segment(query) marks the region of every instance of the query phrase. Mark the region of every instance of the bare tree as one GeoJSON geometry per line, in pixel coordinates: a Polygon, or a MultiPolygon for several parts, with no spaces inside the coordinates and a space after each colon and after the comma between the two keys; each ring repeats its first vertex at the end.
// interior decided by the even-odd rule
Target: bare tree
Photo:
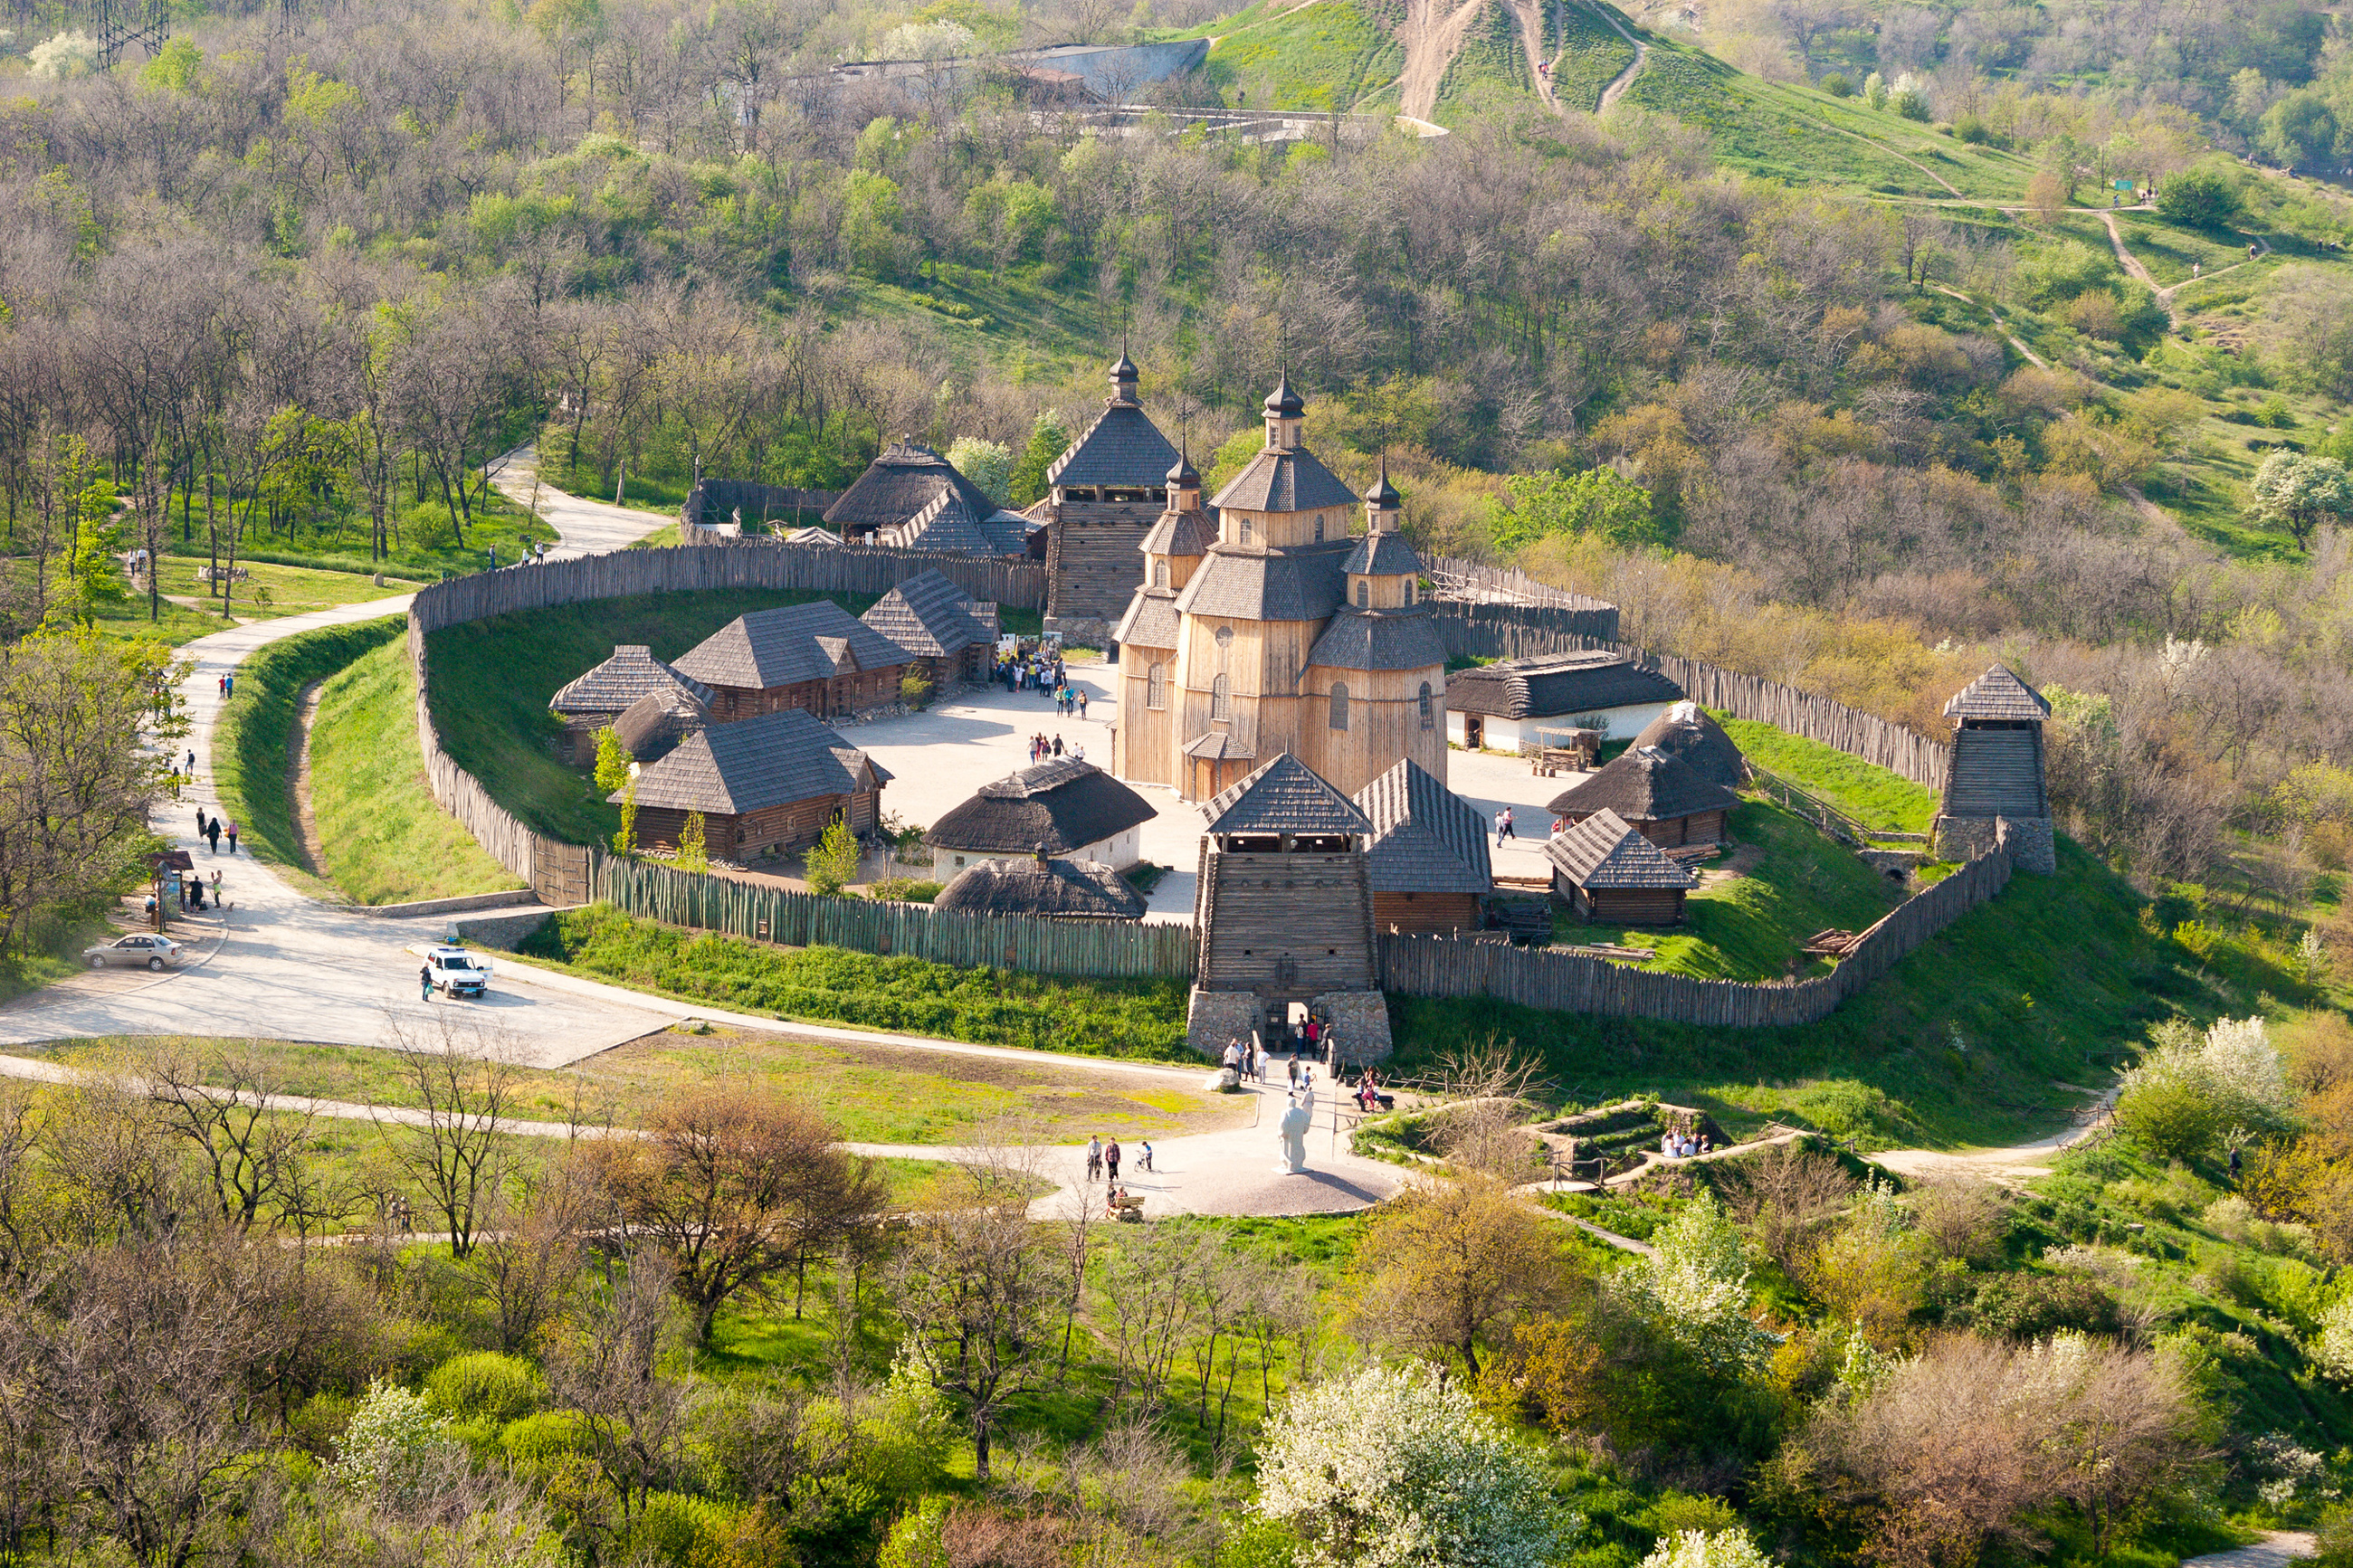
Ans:
{"type": "Polygon", "coordinates": [[[670,1475],[681,1460],[693,1393],[689,1382],[670,1373],[666,1364],[681,1342],[679,1315],[664,1258],[651,1251],[630,1253],[596,1294],[575,1333],[558,1345],[546,1360],[552,1394],[578,1415],[586,1450],[617,1496],[624,1526],[640,1512],[649,1493],[670,1475]]]}
{"type": "Polygon", "coordinates": [[[1847,1173],[1835,1156],[1795,1142],[1775,1146],[1737,1163],[1723,1184],[1727,1209],[1747,1228],[1759,1247],[1793,1275],[1820,1226],[1846,1205],[1860,1184],[1847,1173]]]}
{"type": "Polygon", "coordinates": [[[432,1036],[423,1035],[394,1016],[388,1022],[399,1073],[409,1094],[414,1120],[378,1120],[378,1129],[392,1157],[445,1221],[454,1258],[470,1254],[482,1216],[493,1204],[502,1167],[500,1127],[516,1093],[519,1075],[503,1045],[477,1037],[470,1039],[444,1014],[432,1036]]]}
{"type": "Polygon", "coordinates": [[[248,1230],[269,1211],[277,1211],[293,1184],[312,1121],[308,1105],[280,1098],[275,1075],[258,1054],[246,1046],[211,1047],[169,1037],[148,1045],[130,1060],[131,1090],[144,1093],[159,1112],[164,1128],[195,1150],[224,1220],[239,1232],[248,1230]]]}
{"type": "Polygon", "coordinates": [[[902,1347],[934,1386],[963,1409],[975,1443],[976,1477],[987,1479],[992,1440],[1008,1409],[1040,1376],[1047,1352],[1048,1328],[1062,1291],[1059,1265],[1027,1218],[1029,1173],[1001,1158],[962,1169],[965,1187],[961,1196],[916,1217],[890,1269],[893,1305],[906,1330],[902,1347]]]}
{"type": "Polygon", "coordinates": [[[501,1352],[519,1354],[534,1349],[543,1331],[562,1313],[579,1280],[586,1236],[611,1209],[593,1163],[573,1152],[535,1174],[513,1173],[497,1189],[484,1234],[468,1261],[470,1273],[488,1305],[501,1352]]]}

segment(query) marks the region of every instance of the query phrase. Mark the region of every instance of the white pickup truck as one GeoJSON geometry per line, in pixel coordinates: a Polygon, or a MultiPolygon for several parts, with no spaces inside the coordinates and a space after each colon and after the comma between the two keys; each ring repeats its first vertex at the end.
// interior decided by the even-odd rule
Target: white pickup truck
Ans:
{"type": "Polygon", "coordinates": [[[490,962],[482,956],[460,947],[438,946],[427,950],[425,966],[434,987],[450,997],[469,996],[479,997],[484,995],[491,973],[490,962]]]}

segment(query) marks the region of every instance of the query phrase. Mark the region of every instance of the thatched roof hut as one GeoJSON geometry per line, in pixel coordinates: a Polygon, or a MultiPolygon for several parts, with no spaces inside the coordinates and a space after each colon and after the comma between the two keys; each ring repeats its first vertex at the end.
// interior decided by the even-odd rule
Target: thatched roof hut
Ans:
{"type": "Polygon", "coordinates": [[[887,446],[848,490],[825,511],[823,521],[849,540],[865,541],[877,530],[909,522],[948,493],[957,498],[959,516],[975,521],[994,515],[997,509],[992,500],[934,449],[919,443],[901,442],[887,446]]]}
{"type": "Polygon", "coordinates": [[[1140,826],[1158,815],[1155,806],[1137,792],[1089,762],[1063,756],[982,785],[975,795],[941,817],[925,836],[926,844],[951,858],[950,869],[979,857],[1026,856],[1042,849],[1049,856],[1096,860],[1123,869],[1141,859],[1140,826]]]}
{"type": "Polygon", "coordinates": [[[1095,861],[1052,858],[1041,852],[1024,858],[984,860],[957,874],[933,901],[934,909],[976,914],[1019,914],[1073,920],[1140,920],[1146,910],[1146,900],[1110,867],[1095,861]]]}
{"type": "Polygon", "coordinates": [[[1738,802],[1731,791],[1704,778],[1695,768],[1659,748],[1637,745],[1552,800],[1548,808],[1577,822],[1605,809],[1637,827],[1655,844],[1670,847],[1722,840],[1725,816],[1738,802]]]}
{"type": "Polygon", "coordinates": [[[558,689],[549,700],[549,709],[565,720],[567,746],[575,759],[592,751],[595,731],[614,722],[636,702],[648,695],[675,696],[707,705],[712,695],[710,688],[669,663],[653,657],[649,647],[641,645],[616,645],[610,657],[558,689]]]}
{"type": "Polygon", "coordinates": [[[651,763],[670,754],[682,742],[708,726],[710,720],[708,705],[687,691],[649,692],[634,702],[612,723],[616,737],[630,757],[640,763],[651,763]]]}
{"type": "Polygon", "coordinates": [[[1503,661],[1454,672],[1448,677],[1446,696],[1450,743],[1516,753],[1527,745],[1542,743],[1542,735],[1572,725],[1600,730],[1605,739],[1631,737],[1685,693],[1671,678],[1604,649],[1503,661]]]}
{"type": "Polygon", "coordinates": [[[1729,789],[1737,787],[1746,778],[1747,767],[1744,755],[1726,732],[1694,702],[1684,700],[1673,703],[1641,732],[1633,744],[1637,747],[1653,747],[1689,764],[1705,780],[1729,789]]]}

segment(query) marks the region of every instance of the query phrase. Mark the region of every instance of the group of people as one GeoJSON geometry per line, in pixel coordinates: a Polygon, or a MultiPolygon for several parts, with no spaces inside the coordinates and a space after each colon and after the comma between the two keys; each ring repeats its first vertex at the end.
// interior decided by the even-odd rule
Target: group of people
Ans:
{"type": "Polygon", "coordinates": [[[1377,1073],[1368,1065],[1361,1072],[1356,1085],[1351,1095],[1357,1102],[1362,1112],[1368,1115],[1377,1110],[1387,1110],[1394,1107],[1394,1097],[1380,1092],[1380,1081],[1377,1073]]]}
{"type": "Polygon", "coordinates": [[[1068,688],[1063,661],[1057,656],[1050,656],[1042,651],[1029,655],[999,657],[997,674],[1010,691],[1034,689],[1060,693],[1068,688]]]}
{"type": "MultiPolygon", "coordinates": [[[[1058,733],[1050,739],[1042,732],[1032,737],[1029,746],[1029,761],[1032,765],[1066,754],[1065,743],[1058,733]]],[[[1083,761],[1083,748],[1076,745],[1071,745],[1066,753],[1076,760],[1083,761]]]]}
{"type": "Polygon", "coordinates": [[[225,833],[229,844],[229,851],[233,856],[236,852],[239,829],[234,820],[216,816],[208,817],[200,805],[196,810],[197,836],[206,840],[212,853],[219,853],[219,841],[225,833]]]}
{"type": "Polygon", "coordinates": [[[1662,1154],[1668,1158],[1689,1158],[1712,1152],[1714,1148],[1712,1136],[1703,1133],[1678,1132],[1671,1129],[1662,1135],[1661,1147],[1662,1154]]]}
{"type": "Polygon", "coordinates": [[[179,903],[183,912],[200,912],[209,907],[216,908],[222,906],[221,886],[221,872],[216,870],[211,873],[209,886],[202,877],[193,874],[182,878],[179,884],[179,903]]]}
{"type": "MultiPolygon", "coordinates": [[[[1098,1136],[1091,1136],[1086,1151],[1086,1179],[1090,1184],[1100,1178],[1106,1182],[1105,1217],[1116,1219],[1134,1204],[1118,1179],[1124,1152],[1115,1138],[1107,1144],[1098,1136]]],[[[1153,1170],[1153,1150],[1149,1141],[1140,1142],[1135,1169],[1147,1172],[1153,1170]]]]}
{"type": "Polygon", "coordinates": [[[1055,689],[1054,695],[1058,713],[1067,717],[1085,718],[1089,697],[1084,689],[1069,684],[1064,684],[1055,689]]]}

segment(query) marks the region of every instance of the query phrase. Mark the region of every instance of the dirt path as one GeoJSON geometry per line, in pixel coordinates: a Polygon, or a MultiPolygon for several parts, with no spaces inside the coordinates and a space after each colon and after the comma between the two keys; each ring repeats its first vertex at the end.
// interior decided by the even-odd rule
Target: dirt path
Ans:
{"type": "Polygon", "coordinates": [[[1647,44],[1604,9],[1597,13],[1636,48],[1635,59],[1603,89],[1596,108],[1597,115],[1606,113],[1624,92],[1629,89],[1647,64],[1648,52],[1647,44]]]}
{"type": "Polygon", "coordinates": [[[2054,1155],[2090,1137],[2105,1124],[2119,1089],[2113,1087],[2104,1091],[2082,1090],[2094,1099],[2076,1112],[2071,1125],[2063,1131],[2008,1147],[1966,1151],[1896,1150],[1863,1156],[1873,1163],[1906,1176],[1964,1176],[1981,1180],[2026,1179],[2048,1173],[2048,1161],[2054,1155]]]}
{"type": "Polygon", "coordinates": [[[320,702],[323,680],[313,680],[299,693],[289,742],[289,763],[294,804],[297,847],[307,870],[323,879],[325,876],[322,840],[316,824],[311,799],[312,769],[310,752],[311,731],[320,702]]]}
{"type": "Polygon", "coordinates": [[[1546,0],[1506,0],[1518,27],[1524,49],[1531,64],[1531,81],[1535,91],[1549,110],[1556,115],[1563,111],[1556,94],[1549,72],[1537,68],[1546,58],[1544,51],[1543,15],[1546,0]]]}
{"type": "MultiPolygon", "coordinates": [[[[2252,240],[2256,253],[2244,261],[2196,276],[2171,286],[2159,286],[2146,266],[2127,250],[2114,211],[2105,209],[2100,213],[2116,258],[2128,275],[2150,289],[2157,302],[2168,312],[2169,326],[2175,321],[2174,296],[2179,289],[2215,279],[2251,264],[2272,252],[2273,247],[2259,235],[2252,240]]],[[[2144,211],[2151,209],[2145,206],[2122,210],[2144,211]]]]}
{"type": "Polygon", "coordinates": [[[1407,116],[1426,120],[1433,111],[1439,89],[1447,69],[1460,50],[1470,27],[1483,8],[1487,0],[1407,0],[1406,18],[1398,35],[1407,58],[1400,78],[1402,112],[1407,116]]]}
{"type": "Polygon", "coordinates": [[[2010,331],[2008,326],[1995,307],[1984,303],[1960,291],[1941,284],[1931,284],[1938,292],[1987,310],[2004,332],[2007,341],[2030,363],[2038,368],[2049,370],[2049,363],[2021,339],[2010,331]]]}
{"type": "Polygon", "coordinates": [[[2284,1568],[2285,1564],[2301,1560],[2307,1560],[2315,1556],[2316,1543],[2313,1534],[2306,1531],[2268,1531],[2262,1542],[2234,1550],[2184,1560],[2180,1568],[2284,1568]]]}
{"type": "MultiPolygon", "coordinates": [[[[1816,121],[1822,128],[1861,142],[1911,166],[1949,192],[1955,197],[1968,200],[1957,188],[1933,169],[1887,144],[1858,132],[1825,121],[1816,121]]],[[[1968,205],[1988,205],[1991,204],[1971,203],[1968,205]]]]}

